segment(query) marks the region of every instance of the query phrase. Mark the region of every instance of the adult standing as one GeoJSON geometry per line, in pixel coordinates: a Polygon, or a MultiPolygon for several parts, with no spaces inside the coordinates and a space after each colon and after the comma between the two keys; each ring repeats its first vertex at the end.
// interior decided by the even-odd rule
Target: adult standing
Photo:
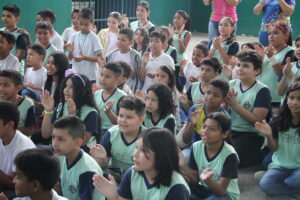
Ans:
{"type": "Polygon", "coordinates": [[[273,25],[280,22],[286,23],[290,25],[290,16],[293,14],[295,5],[295,0],[260,0],[256,5],[254,8],[254,14],[258,15],[262,13],[263,13],[263,15],[261,27],[259,34],[259,41],[262,45],[267,46],[269,45],[268,38],[269,32],[273,25]]]}
{"type": "Polygon", "coordinates": [[[237,23],[238,19],[237,15],[236,10],[237,5],[240,3],[240,0],[203,0],[204,5],[208,6],[208,5],[212,4],[212,11],[208,27],[208,31],[209,41],[212,41],[212,39],[220,35],[218,29],[219,22],[221,21],[223,17],[228,17],[232,18],[235,24],[235,33],[237,29],[237,23]]]}

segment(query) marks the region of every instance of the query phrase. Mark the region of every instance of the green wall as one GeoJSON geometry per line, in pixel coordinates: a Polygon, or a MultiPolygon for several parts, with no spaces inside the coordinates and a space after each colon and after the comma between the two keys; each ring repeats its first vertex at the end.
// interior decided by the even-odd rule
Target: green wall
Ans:
{"type": "MultiPolygon", "coordinates": [[[[34,41],[35,39],[34,32],[36,21],[36,13],[41,10],[46,9],[52,9],[56,14],[56,22],[54,25],[55,30],[59,33],[63,33],[61,32],[67,27],[71,25],[71,21],[70,17],[71,11],[71,0],[1,0],[0,2],[1,14],[2,12],[2,8],[4,5],[11,4],[16,4],[21,10],[21,14],[20,16],[21,20],[18,25],[19,27],[24,28],[29,31],[32,40],[34,41]]],[[[1,21],[0,23],[0,27],[4,27],[1,21]]]]}

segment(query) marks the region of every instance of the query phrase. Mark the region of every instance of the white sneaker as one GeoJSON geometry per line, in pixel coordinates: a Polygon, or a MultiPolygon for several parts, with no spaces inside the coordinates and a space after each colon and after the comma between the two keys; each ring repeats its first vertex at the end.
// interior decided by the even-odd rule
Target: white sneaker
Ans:
{"type": "Polygon", "coordinates": [[[266,172],[267,171],[259,171],[254,174],[254,179],[258,181],[260,181],[266,172]]]}

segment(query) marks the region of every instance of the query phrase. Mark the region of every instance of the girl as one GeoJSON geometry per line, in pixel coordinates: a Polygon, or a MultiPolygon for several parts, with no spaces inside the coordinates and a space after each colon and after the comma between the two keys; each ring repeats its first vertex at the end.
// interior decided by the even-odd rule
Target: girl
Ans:
{"type": "Polygon", "coordinates": [[[44,116],[42,124],[42,135],[45,139],[51,137],[52,132],[53,128],[53,122],[57,119],[63,116],[68,115],[76,115],[85,123],[86,133],[84,141],[84,144],[91,144],[95,138],[91,136],[97,136],[99,131],[99,121],[100,121],[96,107],[95,101],[93,97],[92,91],[91,84],[89,80],[85,75],[75,74],[71,74],[65,78],[61,86],[60,93],[60,102],[58,106],[54,108],[54,98],[50,95],[49,91],[45,90],[41,96],[42,104],[44,107],[44,116]]]}
{"type": "Polygon", "coordinates": [[[48,61],[46,65],[47,73],[47,77],[44,89],[50,92],[51,96],[53,96],[54,100],[54,107],[56,107],[60,101],[60,93],[59,89],[62,82],[65,77],[65,72],[68,68],[69,66],[69,62],[67,57],[64,53],[56,52],[57,53],[53,53],[48,57],[48,61]]]}
{"type": "MultiPolygon", "coordinates": [[[[181,64],[182,60],[187,58],[186,50],[191,38],[191,32],[189,32],[190,28],[190,18],[188,14],[184,11],[182,10],[178,10],[175,14],[173,20],[174,27],[170,27],[171,31],[174,32],[173,37],[173,44],[177,51],[177,64],[175,70],[176,79],[178,79],[181,64]]],[[[182,85],[181,87],[177,80],[177,87],[180,92],[182,89],[182,85]]]]}
{"type": "Polygon", "coordinates": [[[276,113],[280,105],[281,99],[277,91],[279,84],[278,80],[280,80],[282,75],[282,70],[285,64],[288,57],[291,58],[293,57],[294,51],[292,47],[287,45],[288,39],[290,34],[288,28],[285,24],[281,23],[282,24],[276,24],[271,28],[269,36],[269,46],[265,48],[263,68],[260,77],[260,81],[268,86],[270,90],[272,97],[272,108],[276,110],[273,111],[276,113]]]}
{"type": "Polygon", "coordinates": [[[145,97],[146,105],[146,110],[144,122],[144,127],[149,128],[153,126],[157,126],[162,128],[166,128],[169,129],[174,135],[176,132],[176,124],[174,114],[173,116],[174,110],[174,104],[172,96],[172,93],[169,87],[164,84],[160,83],[155,83],[148,88],[146,98],[145,97]]]}
{"type": "Polygon", "coordinates": [[[94,175],[93,179],[95,187],[109,199],[119,200],[124,199],[149,199],[182,200],[189,200],[189,188],[184,179],[179,172],[179,160],[176,143],[174,138],[169,130],[153,127],[143,132],[137,141],[137,146],[133,156],[134,166],[128,169],[125,174],[117,191],[116,184],[113,177],[110,175],[108,180],[100,175],[94,175]]]}
{"type": "Polygon", "coordinates": [[[208,115],[204,120],[201,132],[201,141],[194,142],[188,163],[189,169],[185,171],[192,175],[193,179],[190,179],[191,197],[190,199],[197,199],[232,200],[238,200],[240,194],[237,180],[238,172],[238,157],[233,147],[225,142],[223,140],[227,138],[231,123],[229,119],[222,113],[217,112],[208,115]],[[199,177],[200,179],[200,185],[199,182],[199,177]]]}
{"type": "Polygon", "coordinates": [[[121,14],[118,12],[111,12],[108,17],[107,22],[107,24],[108,28],[100,30],[98,34],[99,39],[100,37],[101,44],[103,48],[103,52],[102,52],[104,57],[110,53],[113,50],[117,48],[117,43],[118,37],[119,27],[121,23],[121,14]]]}
{"type": "MultiPolygon", "coordinates": [[[[150,33],[155,30],[155,25],[150,22],[149,20],[150,10],[150,6],[148,2],[146,1],[142,1],[137,4],[136,13],[138,20],[130,23],[130,27],[134,33],[137,29],[137,28],[142,27],[144,28],[150,33]]],[[[125,27],[128,27],[128,18],[125,16],[123,16],[123,20],[122,21],[125,27]]]]}
{"type": "Polygon", "coordinates": [[[299,116],[300,110],[300,83],[298,82],[293,84],[288,88],[286,96],[279,112],[279,115],[271,121],[270,126],[265,122],[261,123],[257,122],[255,126],[257,130],[266,136],[269,148],[273,151],[272,162],[269,166],[269,168],[261,180],[259,185],[266,194],[271,196],[280,195],[290,195],[299,194],[300,190],[300,159],[299,155],[300,149],[300,132],[299,134],[300,120],[299,116]]]}
{"type": "Polygon", "coordinates": [[[172,35],[169,28],[166,26],[162,26],[157,30],[163,33],[166,37],[166,41],[163,44],[162,48],[164,52],[165,54],[166,52],[166,54],[171,56],[173,60],[175,65],[177,64],[177,52],[175,47],[171,45],[172,43],[172,35]]]}
{"type": "Polygon", "coordinates": [[[146,29],[142,27],[140,27],[136,29],[134,37],[134,42],[133,49],[137,50],[140,54],[141,56],[145,55],[143,54],[149,50],[148,45],[149,42],[148,33],[146,29]]]}
{"type": "Polygon", "coordinates": [[[210,49],[209,53],[208,54],[209,56],[216,57],[222,64],[226,64],[228,65],[231,58],[233,56],[239,51],[239,46],[238,42],[235,42],[235,32],[234,21],[229,17],[224,17],[220,22],[218,28],[220,35],[212,40],[209,45],[210,49]]]}

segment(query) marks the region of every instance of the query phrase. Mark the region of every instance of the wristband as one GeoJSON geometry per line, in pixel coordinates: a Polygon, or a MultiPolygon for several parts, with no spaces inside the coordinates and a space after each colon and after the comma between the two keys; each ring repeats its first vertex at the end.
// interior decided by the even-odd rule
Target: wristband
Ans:
{"type": "Polygon", "coordinates": [[[46,111],[45,109],[44,113],[45,115],[49,115],[53,114],[53,111],[46,111]]]}
{"type": "Polygon", "coordinates": [[[274,54],[270,59],[269,57],[269,59],[272,64],[272,65],[279,64],[279,62],[276,58],[274,54]]]}

